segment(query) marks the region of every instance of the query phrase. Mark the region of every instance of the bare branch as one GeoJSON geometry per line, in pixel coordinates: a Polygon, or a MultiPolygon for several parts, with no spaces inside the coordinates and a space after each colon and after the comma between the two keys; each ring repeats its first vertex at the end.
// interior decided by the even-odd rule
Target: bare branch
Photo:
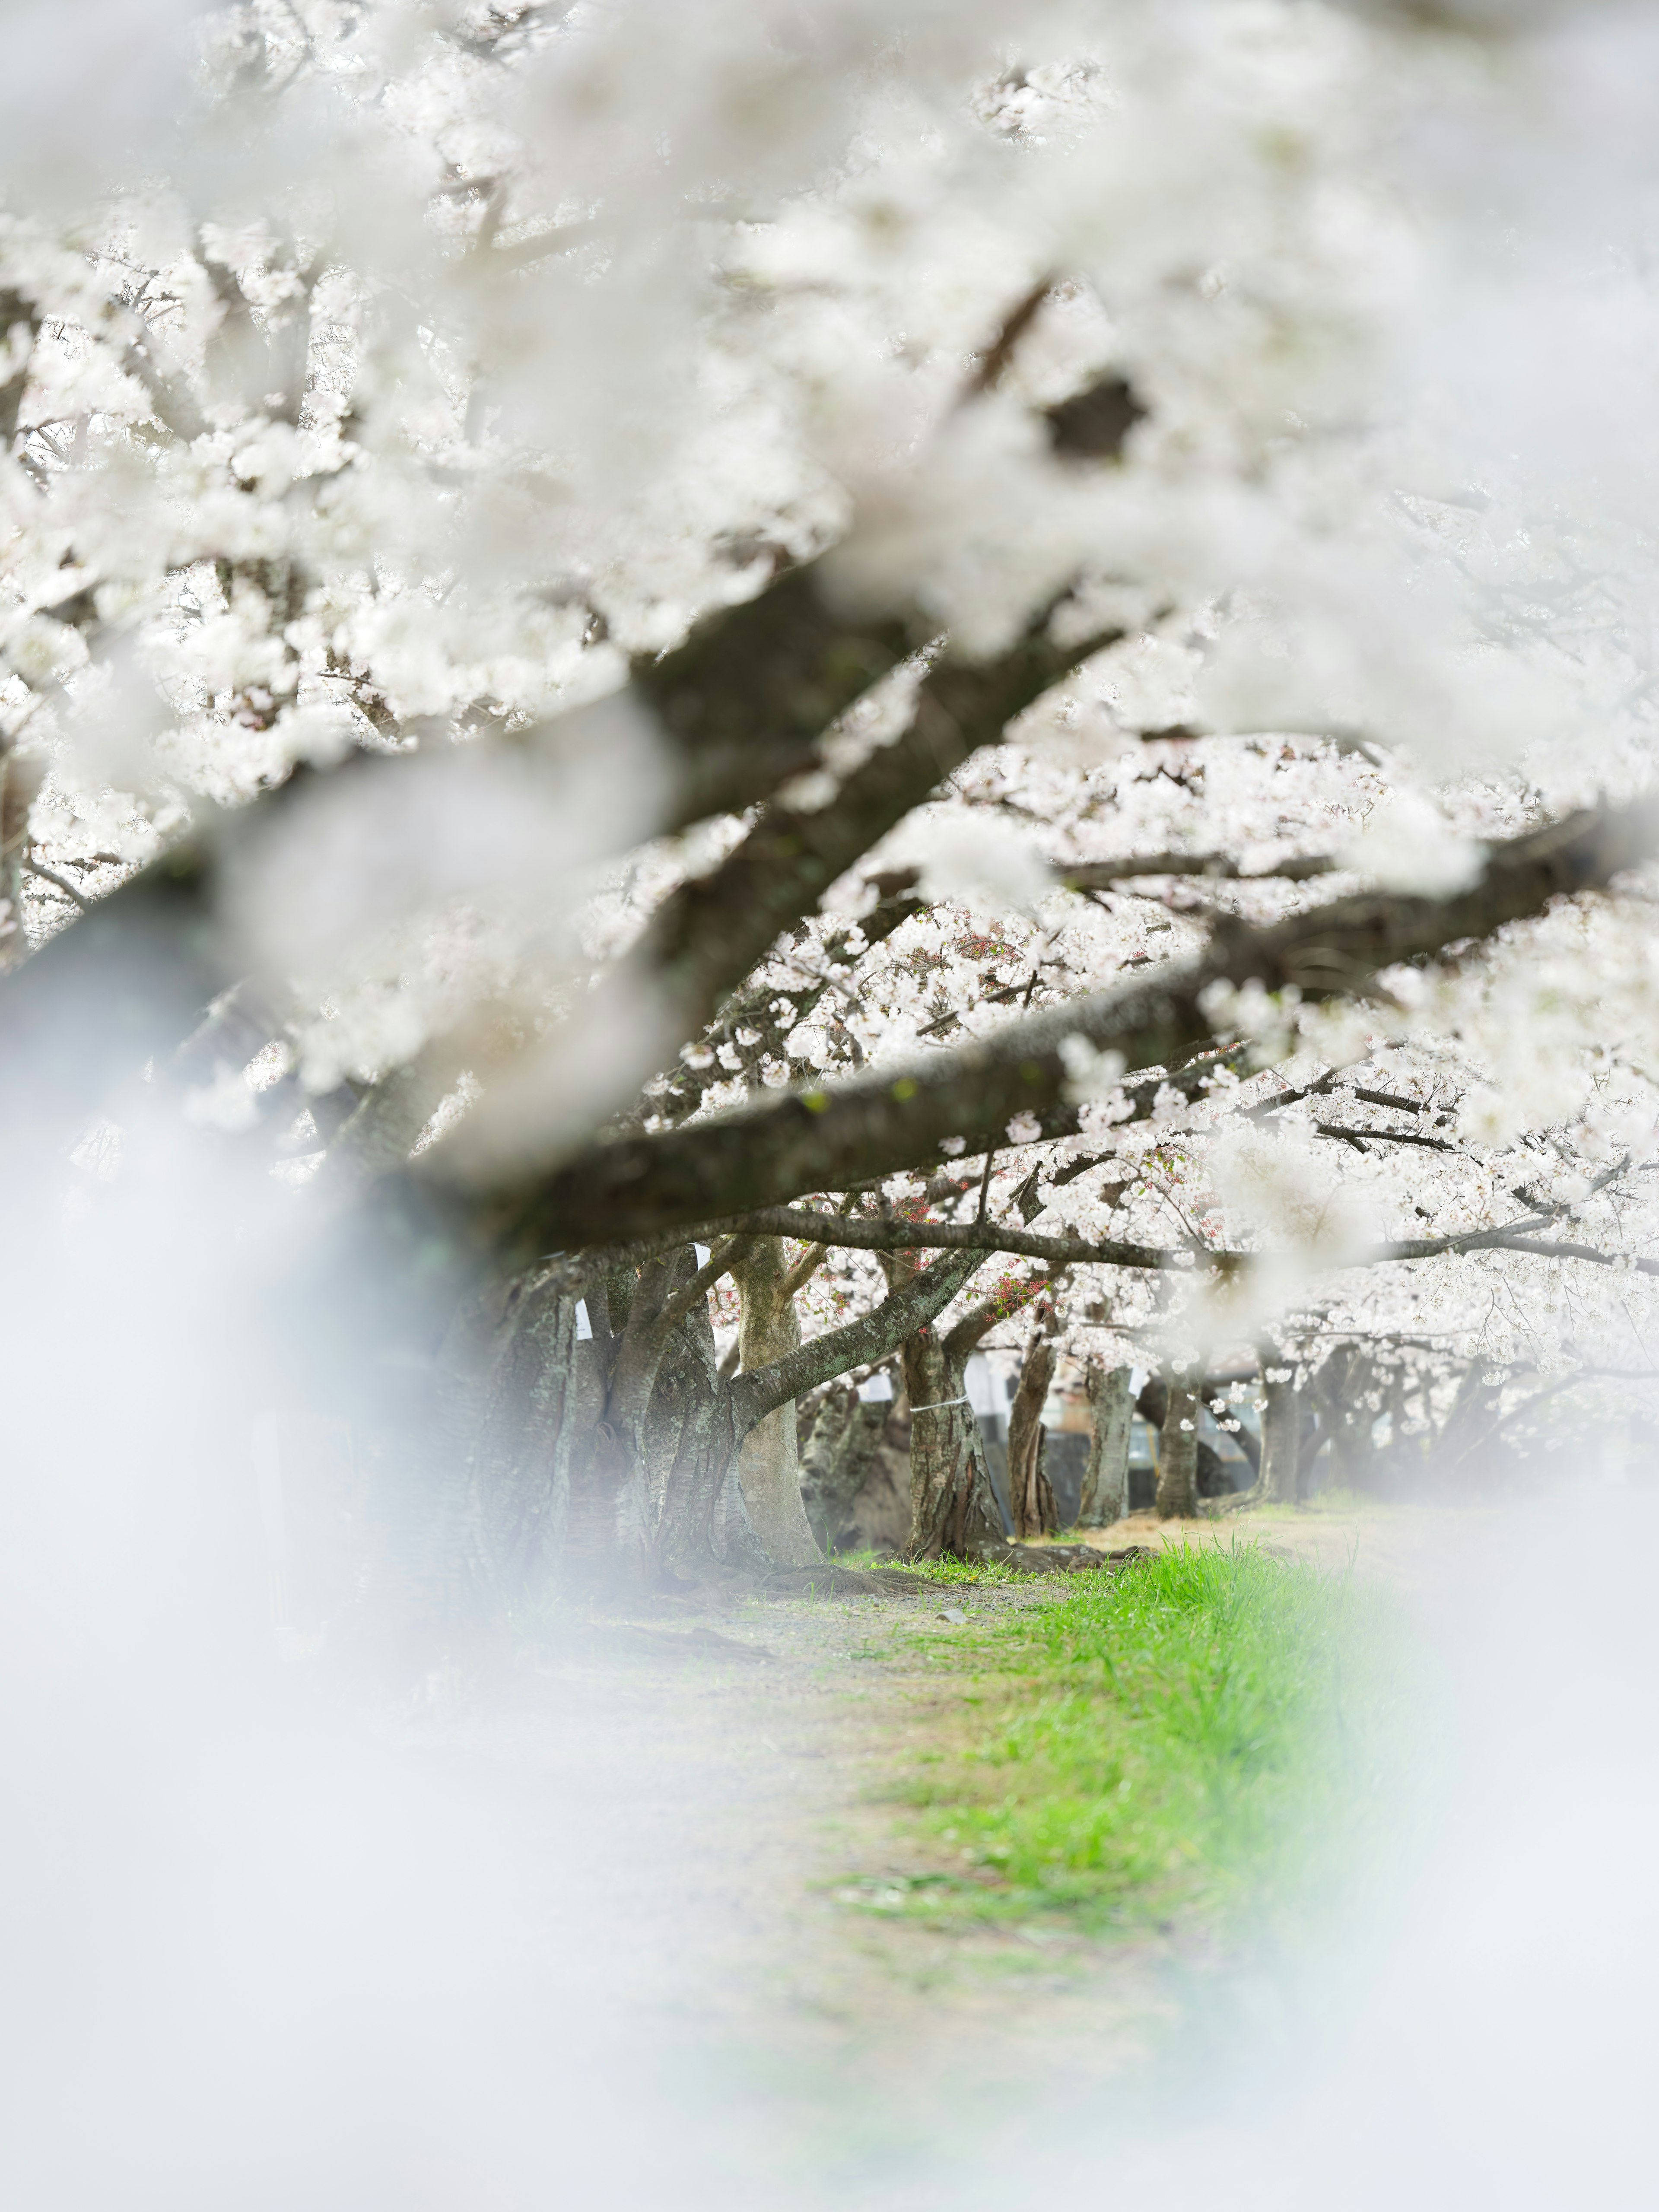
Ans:
{"type": "Polygon", "coordinates": [[[21,860],[21,866],[25,871],[49,884],[65,896],[82,913],[88,912],[92,902],[78,890],[53,870],[26,854],[21,860]]]}
{"type": "Polygon", "coordinates": [[[1414,1131],[1382,1129],[1370,1127],[1354,1128],[1320,1122],[1314,1125],[1318,1135],[1353,1143],[1358,1140],[1401,1143],[1452,1153],[1459,1152],[1460,1148],[1453,1143],[1414,1131]]]}

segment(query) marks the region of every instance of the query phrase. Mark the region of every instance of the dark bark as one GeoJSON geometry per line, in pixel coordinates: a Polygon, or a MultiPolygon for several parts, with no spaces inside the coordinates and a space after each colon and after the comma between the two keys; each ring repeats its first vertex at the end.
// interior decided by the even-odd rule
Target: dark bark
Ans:
{"type": "Polygon", "coordinates": [[[1136,1411],[1154,1431],[1161,1431],[1168,1413],[1169,1401],[1169,1384],[1167,1376],[1161,1373],[1155,1373],[1149,1376],[1136,1401],[1136,1411]]]}
{"type": "Polygon", "coordinates": [[[659,1370],[646,1427],[646,1480],[650,1509],[656,1529],[655,1571],[660,1579],[699,1578],[731,1563],[733,1536],[741,1550],[744,1532],[721,1490],[730,1451],[707,1296],[698,1297],[672,1329],[659,1370]]]}
{"type": "Polygon", "coordinates": [[[842,1215],[827,1215],[804,1208],[763,1208],[721,1225],[753,1234],[809,1238],[836,1248],[891,1252],[935,1250],[1007,1254],[1041,1259],[1062,1265],[1091,1261],[1142,1268],[1173,1267],[1188,1256],[1185,1253],[1115,1242],[1091,1243],[1079,1238],[1036,1235],[1008,1220],[958,1223],[875,1220],[842,1215]]]}
{"type": "Polygon", "coordinates": [[[916,1559],[970,1557],[1002,1534],[976,1417],[964,1400],[966,1361],[975,1340],[964,1341],[959,1328],[942,1337],[927,1327],[907,1340],[903,1347],[904,1376],[911,1409],[910,1474],[911,1521],[908,1556],[916,1559]]]}
{"type": "Polygon", "coordinates": [[[1437,1440],[1436,1457],[1445,1473],[1465,1479],[1486,1471],[1482,1464],[1498,1435],[1504,1391],[1510,1378],[1504,1370],[1492,1370],[1487,1361],[1478,1358],[1471,1362],[1459,1384],[1450,1410],[1437,1440]]]}
{"type": "MultiPolygon", "coordinates": [[[[471,1607],[525,1613],[572,1591],[605,1596],[670,1579],[799,1566],[800,1552],[818,1553],[794,1490],[799,1543],[759,1498],[751,1514],[738,1470],[742,1448],[769,1418],[791,1422],[790,1400],[851,1366],[880,1360],[943,1308],[975,1266],[971,1255],[921,1272],[863,1320],[729,1376],[718,1374],[705,1292],[721,1255],[699,1268],[688,1247],[641,1262],[612,1252],[574,1268],[559,1265],[468,1304],[451,1334],[431,1546],[437,1564],[422,1572],[465,1593],[471,1607]],[[577,1297],[584,1297],[592,1338],[576,1341],[577,1297]]],[[[781,1294],[765,1300],[770,1336],[783,1334],[781,1294]]]]}
{"type": "MultiPolygon", "coordinates": [[[[600,1146],[571,1162],[524,1200],[520,1227],[541,1244],[579,1245],[605,1237],[654,1235],[940,1160],[945,1139],[962,1137],[971,1152],[1003,1141],[1012,1117],[1030,1111],[1048,1135],[1076,1126],[1061,1045],[1071,1036],[1121,1053],[1129,1069],[1171,1066],[1211,1036],[1201,1000],[1212,982],[1260,980],[1271,990],[1295,984],[1308,999],[1361,990],[1382,966],[1431,955],[1543,908],[1553,898],[1595,886],[1644,858],[1655,837],[1652,804],[1592,812],[1492,848],[1483,874],[1468,890],[1441,900],[1369,893],[1336,901],[1265,930],[1226,921],[1206,954],[1129,988],[1093,995],[1008,1025],[983,1042],[828,1091],[786,1095],[684,1130],[600,1146]]],[[[1479,1239],[1437,1240],[1433,1249],[1478,1249],[1479,1239]]],[[[1415,1246],[1399,1246],[1389,1256],[1429,1256],[1415,1246]]]]}
{"type": "Polygon", "coordinates": [[[1315,855],[1287,860],[1259,876],[1246,877],[1237,860],[1225,854],[1170,853],[1101,861],[1055,864],[1054,876],[1064,886],[1079,890],[1109,888],[1119,882],[1141,878],[1206,877],[1218,880],[1276,880],[1304,881],[1334,871],[1336,863],[1328,857],[1315,855]]]}
{"type": "Polygon", "coordinates": [[[757,1375],[738,1375],[731,1386],[734,1430],[739,1437],[775,1408],[855,1366],[878,1364],[919,1328],[933,1321],[971,1277],[981,1255],[972,1255],[939,1260],[889,1295],[870,1315],[814,1339],[757,1375]]]}
{"type": "Polygon", "coordinates": [[[447,1444],[465,1468],[468,1523],[487,1583],[514,1608],[536,1606],[556,1583],[564,1559],[572,1493],[572,1453],[604,1418],[605,1385],[591,1343],[577,1342],[575,1307],[582,1285],[568,1270],[556,1269],[509,1286],[486,1329],[487,1305],[480,1300],[452,1332],[453,1410],[447,1444]]]}
{"type": "MultiPolygon", "coordinates": [[[[0,975],[21,965],[29,952],[23,925],[21,896],[23,873],[29,868],[29,815],[45,769],[40,762],[22,758],[5,738],[0,735],[0,975]]],[[[84,911],[85,903],[72,889],[69,894],[84,911]]],[[[61,880],[43,869],[40,872],[55,884],[61,880]]],[[[0,295],[0,308],[15,295],[0,295]]]]}
{"type": "Polygon", "coordinates": [[[909,728],[893,743],[878,747],[846,776],[830,804],[795,807],[781,799],[767,808],[739,845],[714,870],[685,884],[660,907],[636,949],[605,988],[631,999],[644,990],[664,1009],[674,1035],[695,1036],[783,933],[815,909],[823,891],[981,745],[995,742],[1009,721],[1110,637],[1062,648],[1052,643],[1042,624],[994,662],[980,667],[940,658],[922,681],[909,728]]]}
{"type": "Polygon", "coordinates": [[[635,688],[655,709],[680,780],[672,802],[668,826],[679,826],[712,813],[739,811],[814,763],[821,735],[834,720],[921,642],[899,619],[854,623],[827,607],[818,594],[815,569],[808,566],[785,572],[757,597],[708,616],[681,646],[654,660],[637,660],[631,673],[635,688]]]}

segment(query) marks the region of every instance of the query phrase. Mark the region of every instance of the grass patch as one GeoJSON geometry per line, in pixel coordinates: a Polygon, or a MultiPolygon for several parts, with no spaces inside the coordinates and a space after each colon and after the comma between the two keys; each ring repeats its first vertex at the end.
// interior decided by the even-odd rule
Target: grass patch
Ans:
{"type": "MultiPolygon", "coordinates": [[[[1243,1544],[1172,1550],[1119,1575],[1072,1577],[1053,1601],[915,1642],[919,1662],[963,1676],[963,1702],[896,1792],[917,1813],[916,1834],[953,1872],[904,1887],[903,1910],[933,1919],[1002,1919],[1057,1914],[1092,1932],[1176,1922],[1225,1929],[1247,1914],[1257,1929],[1298,1923],[1350,1884],[1396,1802],[1405,1709],[1403,1643],[1387,1595],[1352,1577],[1282,1564],[1243,1544]]],[[[884,1892],[878,1909],[892,1911],[899,1901],[884,1892]]]]}
{"type": "Polygon", "coordinates": [[[906,1571],[946,1588],[982,1584],[1029,1586],[1030,1578],[998,1562],[944,1559],[928,1561],[895,1561],[890,1555],[882,1557],[872,1551],[835,1553],[836,1565],[866,1571],[873,1567],[902,1565],[906,1571]]]}

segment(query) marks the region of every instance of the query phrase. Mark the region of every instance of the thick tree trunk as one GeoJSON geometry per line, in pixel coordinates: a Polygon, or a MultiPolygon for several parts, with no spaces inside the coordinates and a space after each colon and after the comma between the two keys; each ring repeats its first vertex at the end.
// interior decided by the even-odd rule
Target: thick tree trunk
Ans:
{"type": "Polygon", "coordinates": [[[801,1455],[801,1495],[807,1518],[823,1550],[829,1555],[847,1522],[853,1504],[875,1466],[887,1419],[892,1410],[892,1401],[861,1401],[854,1385],[833,1385],[822,1401],[801,1455]]]}
{"type": "Polygon", "coordinates": [[[732,1444],[729,1404],[720,1380],[707,1299],[699,1300],[671,1335],[663,1356],[646,1426],[647,1480],[657,1532],[658,1574],[670,1583],[687,1577],[694,1579],[764,1562],[743,1511],[738,1486],[729,1476],[732,1444]]]}
{"type": "Polygon", "coordinates": [[[554,1268],[506,1282],[469,1301],[455,1318],[441,1355],[429,1433],[413,1450],[416,1502],[389,1533],[394,1555],[386,1570],[398,1589],[398,1605],[434,1626],[501,1609],[514,1614],[533,1613],[548,1600],[565,1571],[576,1470],[603,1415],[606,1387],[590,1344],[576,1342],[576,1304],[582,1285],[566,1269],[554,1268]]]}
{"type": "Polygon", "coordinates": [[[689,1249],[638,1267],[619,1260],[604,1261],[586,1278],[586,1303],[593,1334],[591,1349],[605,1382],[602,1410],[586,1434],[577,1434],[569,1445],[571,1484],[566,1549],[571,1577],[596,1593],[640,1586],[653,1578],[656,1559],[656,1519],[647,1480],[647,1431],[666,1339],[651,1326],[663,1297],[693,1262],[689,1249]]]}
{"type": "Polygon", "coordinates": [[[1262,1449],[1260,1437],[1253,1433],[1239,1416],[1225,1416],[1224,1408],[1222,1418],[1236,1419],[1236,1425],[1227,1430],[1251,1469],[1251,1487],[1259,1486],[1261,1479],[1262,1449]]]}
{"type": "MultiPolygon", "coordinates": [[[[568,1588],[591,1595],[645,1586],[665,1577],[763,1573],[774,1565],[820,1562],[794,1477],[793,1398],[853,1366],[889,1357],[909,1330],[941,1308],[973,1268],[972,1257],[927,1273],[872,1316],[729,1377],[718,1373],[706,1297],[677,1309],[697,1267],[690,1248],[639,1264],[595,1255],[577,1269],[549,1268],[471,1304],[457,1320],[446,1350],[441,1401],[431,1426],[432,1494],[419,1516],[422,1535],[405,1579],[420,1587],[417,1614],[526,1611],[568,1588]],[[759,1508],[793,1506],[778,1512],[763,1541],[738,1474],[743,1443],[758,1433],[764,1449],[750,1461],[750,1481],[759,1508]],[[763,1433],[768,1417],[782,1411],[790,1423],[787,1489],[763,1433]],[[578,1293],[584,1300],[592,1337],[577,1334],[578,1293]]],[[[751,1275],[747,1315],[751,1358],[766,1341],[787,1345],[793,1326],[781,1276],[763,1266],[751,1275]]]]}
{"type": "Polygon", "coordinates": [[[1043,1430],[1041,1417],[1054,1371],[1058,1352],[1052,1339],[1038,1335],[1029,1348],[1010,1415],[1008,1453],[1008,1485],[1010,1508],[1016,1541],[1056,1531],[1059,1515],[1042,1465],[1043,1430]]]}
{"type": "Polygon", "coordinates": [[[913,1559],[966,1558],[1001,1538],[1001,1523],[991,1486],[977,1419],[965,1399],[966,1347],[928,1327],[906,1340],[903,1351],[905,1383],[911,1410],[911,1529],[909,1554],[913,1559]]]}
{"type": "Polygon", "coordinates": [[[1128,1510],[1127,1475],[1133,1404],[1131,1395],[1132,1370],[1125,1366],[1109,1370],[1100,1361],[1091,1359],[1085,1368],[1085,1383],[1091,1415],[1091,1449],[1083,1482],[1078,1519],[1079,1527],[1104,1527],[1122,1517],[1128,1510]]]}
{"type": "MultiPolygon", "coordinates": [[[[779,1567],[809,1566],[823,1558],[803,1504],[794,1404],[791,1400],[768,1414],[744,1435],[737,1451],[737,1474],[748,1517],[769,1559],[779,1567]]],[[[757,1237],[732,1270],[740,1296],[739,1372],[752,1372],[799,1348],[800,1336],[793,1297],[787,1287],[789,1270],[781,1238],[757,1237]]]]}
{"type": "Polygon", "coordinates": [[[1200,1400],[1198,1389],[1182,1376],[1172,1376],[1168,1382],[1167,1410],[1160,1437],[1156,1508],[1160,1519],[1194,1517],[1197,1512],[1198,1419],[1200,1400]]]}

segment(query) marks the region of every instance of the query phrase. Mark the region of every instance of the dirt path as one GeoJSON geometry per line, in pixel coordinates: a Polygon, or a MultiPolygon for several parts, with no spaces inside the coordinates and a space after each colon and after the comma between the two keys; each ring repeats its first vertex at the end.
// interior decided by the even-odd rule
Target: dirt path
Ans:
{"type": "Polygon", "coordinates": [[[1433,1578],[1437,1562],[1450,1549],[1462,1553],[1504,1518],[1499,1509],[1482,1506],[1400,1505],[1343,1498],[1297,1507],[1271,1507],[1200,1518],[1161,1521],[1152,1512],[1134,1513],[1107,1530],[1090,1532],[1087,1540],[1110,1547],[1133,1542],[1167,1548],[1189,1544],[1227,1547],[1235,1542],[1258,1543],[1272,1553],[1290,1557],[1327,1571],[1352,1568],[1411,1591],[1433,1578]]]}
{"type": "Polygon", "coordinates": [[[1162,2004],[1158,1945],[1112,1955],[1079,1939],[994,1930],[945,1932],[884,1912],[884,1899],[939,1863],[905,1841],[887,1792],[961,1713],[951,1677],[925,1663],[915,1643],[954,1630],[946,1609],[976,1619],[1054,1601],[1060,1578],[1027,1587],[631,1611],[597,1621],[510,1687],[468,1692],[415,1730],[409,1746],[416,1757],[488,1764],[520,1794],[517,1817],[543,1827],[585,1921],[611,1931],[595,1987],[620,2040],[669,2053],[671,2065],[717,2051],[796,2149],[816,2143],[832,2166],[870,2145],[933,2128],[965,2100],[981,2124],[1106,2079],[1141,2050],[1162,2004]]]}
{"type": "MultiPolygon", "coordinates": [[[[667,2081],[666,2102],[713,2070],[730,2140],[696,2154],[714,2171],[724,2158],[769,2174],[774,2202],[804,2203],[819,2185],[862,2203],[860,2176],[881,2174],[881,2205],[899,2204],[908,2157],[943,2204],[969,2185],[971,2154],[1020,2159],[1020,2144],[1130,2078],[1173,2014],[1171,1978],[1187,1967],[1176,1937],[1109,1948],[1042,1929],[941,1929],[881,1908],[918,1875],[942,1871],[937,1853],[908,1840],[892,1789],[963,1717],[962,1682],[926,1657],[928,1638],[955,1635],[952,1611],[978,1620],[1056,1601],[1069,1577],[1012,1587],[666,1606],[611,1613],[500,1680],[440,1686],[431,1711],[404,1735],[405,1754],[428,1771],[489,1777],[507,1822],[544,1861],[562,1931],[550,1940],[591,2044],[667,2081]]],[[[1168,1525],[1142,1516],[1109,1532],[1111,1544],[1256,1541],[1321,1565],[1413,1579],[1440,1540],[1439,1516],[1346,1509],[1168,1525]]]]}

